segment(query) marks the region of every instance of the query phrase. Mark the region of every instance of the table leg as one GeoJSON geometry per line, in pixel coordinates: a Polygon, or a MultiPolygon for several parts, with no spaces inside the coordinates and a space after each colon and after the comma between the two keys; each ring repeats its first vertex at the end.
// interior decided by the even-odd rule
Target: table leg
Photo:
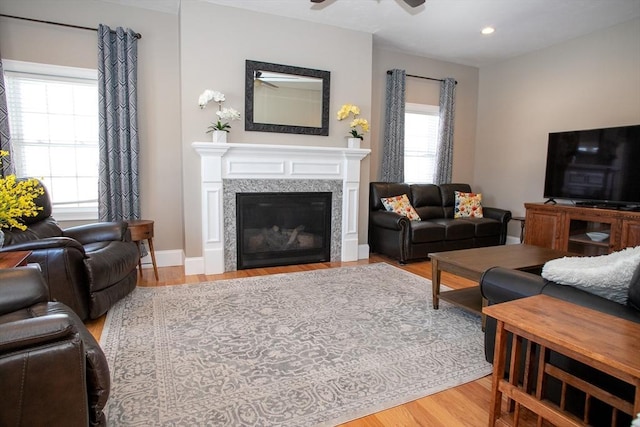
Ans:
{"type": "MultiPolygon", "coordinates": [[[[522,341],[522,338],[514,334],[512,335],[511,350],[511,358],[509,368],[509,382],[512,386],[517,387],[519,382],[520,365],[522,341]]],[[[508,398],[507,400],[509,412],[517,411],[514,415],[514,422],[517,423],[518,418],[517,414],[519,411],[519,403],[512,399],[508,398]]]]}
{"type": "Polygon", "coordinates": [[[433,309],[439,309],[439,297],[441,276],[441,272],[438,267],[438,259],[431,259],[432,269],[432,289],[433,309]]]}
{"type": "Polygon", "coordinates": [[[142,272],[141,255],[141,250],[140,245],[141,245],[140,241],[136,241],[137,246],[138,250],[139,257],[138,258],[138,263],[139,275],[142,276],[142,272]]]}
{"type": "Polygon", "coordinates": [[[492,394],[488,427],[493,427],[501,414],[502,394],[499,387],[500,383],[503,379],[506,361],[506,353],[507,335],[503,321],[497,321],[494,354],[492,382],[492,394]]]}
{"type": "Polygon", "coordinates": [[[640,378],[636,378],[635,389],[634,409],[633,412],[634,416],[639,416],[640,412],[640,378]]]}
{"type": "Polygon", "coordinates": [[[530,395],[531,391],[531,377],[533,373],[534,365],[535,361],[534,354],[535,350],[532,342],[528,339],[526,349],[524,370],[523,385],[523,390],[530,395]]]}
{"type": "Polygon", "coordinates": [[[153,240],[154,239],[150,238],[148,239],[151,255],[156,281],[159,281],[159,277],[157,267],[153,242],[153,240]]]}

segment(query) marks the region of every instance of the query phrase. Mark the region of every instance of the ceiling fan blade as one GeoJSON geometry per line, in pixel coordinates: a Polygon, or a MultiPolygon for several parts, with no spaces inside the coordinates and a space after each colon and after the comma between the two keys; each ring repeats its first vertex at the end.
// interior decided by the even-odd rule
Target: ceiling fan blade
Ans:
{"type": "Polygon", "coordinates": [[[275,89],[279,88],[278,86],[265,80],[261,79],[259,80],[265,85],[275,89]]]}
{"type": "Polygon", "coordinates": [[[411,7],[417,7],[425,3],[425,0],[404,0],[405,3],[411,7]]]}
{"type": "MultiPolygon", "coordinates": [[[[405,3],[411,7],[415,8],[425,3],[425,0],[404,0],[405,3]]],[[[321,3],[325,1],[326,0],[309,0],[313,3],[321,3]]]]}

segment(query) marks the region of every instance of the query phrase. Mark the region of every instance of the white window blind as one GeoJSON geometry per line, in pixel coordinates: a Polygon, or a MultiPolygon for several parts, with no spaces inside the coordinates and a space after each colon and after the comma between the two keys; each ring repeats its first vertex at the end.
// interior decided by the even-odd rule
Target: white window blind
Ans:
{"type": "Polygon", "coordinates": [[[439,121],[439,107],[422,104],[411,104],[407,103],[405,107],[405,141],[404,154],[405,182],[414,183],[432,183],[435,169],[435,162],[437,146],[437,140],[439,121]]]}
{"type": "Polygon", "coordinates": [[[98,181],[98,90],[95,70],[90,70],[8,61],[10,65],[4,63],[9,120],[13,153],[12,159],[16,167],[16,174],[20,177],[34,177],[42,179],[50,194],[56,219],[97,219],[98,181]]]}

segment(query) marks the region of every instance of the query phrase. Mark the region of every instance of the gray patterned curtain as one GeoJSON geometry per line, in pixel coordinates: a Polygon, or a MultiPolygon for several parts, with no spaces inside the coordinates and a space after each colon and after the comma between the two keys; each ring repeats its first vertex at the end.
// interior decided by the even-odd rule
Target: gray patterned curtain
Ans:
{"type": "Polygon", "coordinates": [[[14,165],[11,160],[11,150],[9,125],[8,112],[4,79],[4,72],[1,57],[0,60],[0,150],[8,151],[10,155],[3,158],[0,164],[0,175],[3,177],[15,173],[14,165]]]}
{"type": "Polygon", "coordinates": [[[101,24],[98,29],[99,138],[100,167],[99,174],[99,218],[102,222],[140,218],[139,186],[138,179],[138,161],[139,147],[137,127],[137,40],[135,31],[119,27],[113,32],[109,27],[101,24]]]}
{"type": "Polygon", "coordinates": [[[450,183],[452,179],[453,151],[454,118],[455,106],[455,93],[456,81],[452,78],[445,78],[441,83],[439,113],[439,122],[438,145],[436,156],[436,163],[433,182],[436,184],[450,183]]]}
{"type": "Polygon", "coordinates": [[[405,88],[406,74],[405,70],[394,69],[387,74],[386,89],[385,130],[384,134],[383,149],[382,169],[381,173],[383,182],[404,182],[404,148],[405,88]]]}

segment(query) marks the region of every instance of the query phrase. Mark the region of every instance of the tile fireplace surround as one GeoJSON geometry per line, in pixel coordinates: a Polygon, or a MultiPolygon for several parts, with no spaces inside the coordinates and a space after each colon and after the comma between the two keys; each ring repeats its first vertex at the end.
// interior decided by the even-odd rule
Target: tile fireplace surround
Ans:
{"type": "Polygon", "coordinates": [[[332,191],[332,226],[331,261],[354,261],[358,259],[358,219],[360,184],[360,161],[370,153],[370,149],[356,149],[348,148],[226,143],[194,142],[192,147],[201,157],[201,185],[202,263],[191,262],[185,265],[185,274],[214,274],[236,270],[235,194],[239,192],[283,192],[332,191]]]}

